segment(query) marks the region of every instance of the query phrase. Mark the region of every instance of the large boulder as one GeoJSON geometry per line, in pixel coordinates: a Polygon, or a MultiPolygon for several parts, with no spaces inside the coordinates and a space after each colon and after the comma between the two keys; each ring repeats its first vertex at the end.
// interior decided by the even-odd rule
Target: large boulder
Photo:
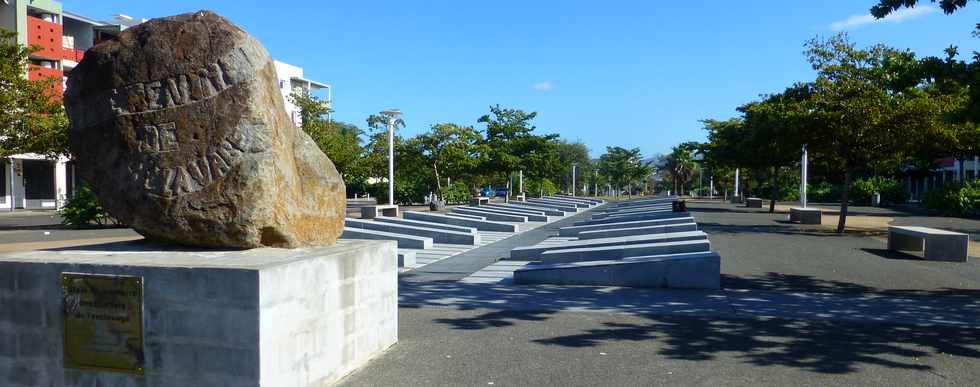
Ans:
{"type": "Polygon", "coordinates": [[[90,50],[69,76],[65,104],[71,122],[70,144],[80,178],[89,183],[108,212],[150,239],[188,245],[219,248],[288,247],[333,244],[342,232],[346,201],[344,184],[334,166],[307,134],[293,125],[285,111],[272,58],[257,40],[227,20],[209,11],[151,20],[124,31],[117,40],[105,42],[90,50]]]}

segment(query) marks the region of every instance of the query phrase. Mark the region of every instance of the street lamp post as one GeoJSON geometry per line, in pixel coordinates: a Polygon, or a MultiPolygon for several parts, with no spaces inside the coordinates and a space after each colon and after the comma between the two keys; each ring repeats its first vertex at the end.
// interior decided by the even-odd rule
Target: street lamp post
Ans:
{"type": "Polygon", "coordinates": [[[389,182],[388,186],[389,190],[389,200],[388,204],[394,205],[394,135],[394,126],[397,121],[397,117],[401,115],[400,109],[388,109],[383,112],[388,116],[388,143],[389,147],[388,152],[388,178],[389,182]]]}

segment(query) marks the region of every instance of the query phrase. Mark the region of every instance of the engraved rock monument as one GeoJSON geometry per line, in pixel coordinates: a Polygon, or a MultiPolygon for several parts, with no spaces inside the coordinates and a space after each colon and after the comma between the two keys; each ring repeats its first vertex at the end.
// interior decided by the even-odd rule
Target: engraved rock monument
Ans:
{"type": "Polygon", "coordinates": [[[70,145],[77,162],[77,174],[90,185],[110,213],[150,239],[195,246],[245,248],[265,246],[284,247],[333,244],[342,232],[345,209],[345,186],[334,166],[305,132],[295,127],[286,115],[272,59],[260,43],[236,25],[209,11],[152,20],[124,31],[117,40],[101,44],[88,51],[82,61],[69,75],[65,104],[71,122],[70,145]]]}

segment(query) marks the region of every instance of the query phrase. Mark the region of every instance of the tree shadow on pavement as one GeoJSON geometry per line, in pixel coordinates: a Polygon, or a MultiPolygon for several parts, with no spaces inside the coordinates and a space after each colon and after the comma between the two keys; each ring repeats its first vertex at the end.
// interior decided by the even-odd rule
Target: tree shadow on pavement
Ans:
{"type": "Polygon", "coordinates": [[[865,364],[912,370],[932,370],[931,366],[919,359],[940,354],[980,359],[980,330],[965,328],[936,326],[927,328],[901,325],[872,324],[836,321],[769,319],[714,318],[685,316],[647,316],[647,323],[604,322],[601,327],[586,330],[581,333],[533,340],[538,344],[571,347],[591,347],[612,342],[658,340],[662,345],[657,353],[672,359],[699,361],[713,360],[721,354],[730,354],[740,361],[759,366],[791,367],[813,372],[839,374],[855,372],[865,364]]]}
{"type": "Polygon", "coordinates": [[[439,307],[477,312],[463,317],[439,317],[431,321],[452,329],[499,334],[493,330],[528,324],[547,324],[560,312],[600,312],[600,323],[577,331],[527,338],[530,342],[548,346],[589,347],[618,342],[649,342],[660,356],[681,360],[706,361],[724,357],[759,366],[789,367],[817,373],[840,374],[856,372],[866,365],[912,370],[932,371],[929,358],[950,355],[980,360],[980,289],[886,290],[840,281],[824,280],[808,276],[769,273],[756,277],[723,276],[723,290],[676,290],[597,287],[545,286],[514,286],[449,283],[402,283],[399,291],[401,308],[439,307]],[[623,314],[634,316],[629,318],[615,317],[623,314]]]}

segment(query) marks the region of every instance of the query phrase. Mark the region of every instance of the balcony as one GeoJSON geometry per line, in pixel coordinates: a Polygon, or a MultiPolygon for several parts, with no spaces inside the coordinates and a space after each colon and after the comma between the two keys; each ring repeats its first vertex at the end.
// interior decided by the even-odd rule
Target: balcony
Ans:
{"type": "Polygon", "coordinates": [[[76,62],[76,63],[81,61],[84,55],[85,51],[77,49],[67,47],[63,47],[62,50],[63,55],[62,56],[63,59],[71,61],[76,62]]]}
{"type": "Polygon", "coordinates": [[[62,25],[50,22],[31,16],[27,16],[27,23],[28,27],[27,34],[27,40],[28,46],[39,46],[39,50],[31,54],[31,56],[54,60],[58,60],[62,59],[62,39],[63,29],[62,25]]]}
{"type": "Polygon", "coordinates": [[[49,78],[56,78],[52,90],[59,99],[63,92],[63,74],[62,70],[45,67],[31,64],[33,65],[29,65],[28,74],[28,80],[41,80],[49,78]]]}

